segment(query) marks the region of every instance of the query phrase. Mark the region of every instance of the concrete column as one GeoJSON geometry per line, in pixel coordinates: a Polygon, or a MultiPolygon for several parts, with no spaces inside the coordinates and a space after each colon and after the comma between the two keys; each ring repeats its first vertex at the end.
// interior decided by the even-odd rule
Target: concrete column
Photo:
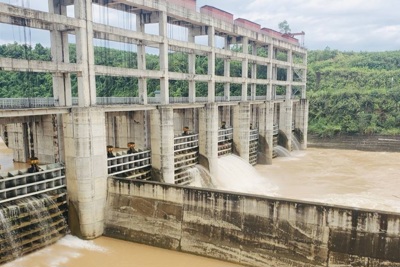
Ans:
{"type": "Polygon", "coordinates": [[[208,102],[210,103],[215,102],[215,61],[216,57],[215,52],[215,28],[212,26],[208,26],[208,45],[213,50],[209,53],[208,58],[208,73],[209,77],[208,86],[208,102]]]}
{"type": "Polygon", "coordinates": [[[136,143],[136,147],[139,149],[145,150],[149,148],[149,136],[147,136],[148,130],[148,128],[147,111],[135,111],[131,112],[128,112],[127,118],[128,130],[127,140],[128,142],[132,141],[136,143]]]}
{"type": "Polygon", "coordinates": [[[299,140],[301,145],[301,149],[306,149],[307,147],[307,143],[308,123],[308,100],[306,99],[301,99],[297,106],[296,115],[296,128],[298,128],[301,132],[301,140],[299,140]]]}
{"type": "MultiPolygon", "coordinates": [[[[193,51],[188,54],[188,72],[190,77],[188,83],[189,89],[188,87],[189,93],[188,92],[189,99],[189,103],[192,103],[196,102],[196,85],[194,79],[195,73],[195,69],[196,55],[193,51]]],[[[195,36],[193,28],[188,28],[188,43],[195,43],[195,36]]]]}
{"type": "MultiPolygon", "coordinates": [[[[55,106],[72,106],[72,100],[71,81],[69,73],[52,73],[53,85],[53,94],[55,101],[55,106]]],[[[50,31],[51,43],[51,51],[52,61],[56,63],[69,63],[69,52],[68,33],[55,30],[50,31]]],[[[57,0],[48,0],[49,8],[49,13],[67,16],[67,10],[65,5],[61,5],[61,1],[57,0]]]]}
{"type": "Polygon", "coordinates": [[[291,98],[292,92],[293,74],[293,54],[292,50],[288,50],[290,51],[287,51],[288,55],[288,61],[290,64],[290,65],[287,69],[287,80],[288,84],[286,88],[286,100],[290,100],[291,98]]]}
{"type": "Polygon", "coordinates": [[[162,77],[160,77],[160,102],[162,105],[169,104],[169,82],[168,59],[168,46],[167,23],[167,12],[159,12],[159,34],[162,38],[162,42],[159,46],[160,60],[160,70],[162,73],[162,77]]]}
{"type": "MultiPolygon", "coordinates": [[[[139,42],[137,46],[137,53],[138,69],[144,71],[146,70],[146,47],[143,43],[139,42]]],[[[147,95],[147,79],[143,77],[139,77],[138,80],[138,84],[140,103],[145,104],[145,106],[148,102],[147,95]]],[[[136,17],[136,31],[141,33],[145,33],[145,27],[144,18],[142,14],[137,14],[136,17]]]]}
{"type": "Polygon", "coordinates": [[[116,141],[115,140],[115,113],[105,113],[105,117],[106,133],[106,145],[110,145],[115,146],[116,141]]]}
{"type": "Polygon", "coordinates": [[[273,102],[269,101],[264,104],[260,106],[259,127],[259,149],[258,164],[272,164],[273,150],[273,126],[274,106],[273,102]]]}
{"type": "Polygon", "coordinates": [[[242,45],[243,53],[246,54],[246,58],[242,60],[242,79],[243,77],[242,86],[241,101],[247,101],[248,87],[248,61],[249,63],[248,56],[248,41],[249,43],[248,37],[244,37],[246,36],[242,37],[242,45]]]}
{"type": "MultiPolygon", "coordinates": [[[[230,101],[230,83],[228,82],[227,81],[224,85],[224,100],[228,102],[230,101]]],[[[226,58],[224,60],[224,76],[226,77],[230,77],[230,59],[226,58]]],[[[229,37],[230,36],[225,37],[225,46],[224,46],[226,50],[230,50],[230,46],[229,37]]]]}
{"type": "Polygon", "coordinates": [[[20,123],[14,123],[12,124],[7,124],[8,140],[8,147],[13,150],[13,160],[17,162],[27,162],[29,157],[28,133],[26,128],[26,124],[20,123]]]}
{"type": "Polygon", "coordinates": [[[292,126],[293,117],[292,115],[293,105],[291,100],[289,99],[280,104],[279,128],[286,136],[288,141],[288,143],[286,149],[291,150],[291,146],[292,126]]]}
{"type": "Polygon", "coordinates": [[[74,1],[75,13],[75,17],[83,20],[86,22],[80,25],[83,27],[75,29],[76,43],[76,53],[77,63],[82,66],[82,72],[76,76],[78,76],[78,105],[81,107],[88,107],[96,104],[96,90],[94,66],[94,55],[93,36],[92,13],[92,1],[90,0],[74,1]]]}
{"type": "MultiPolygon", "coordinates": [[[[251,77],[253,80],[257,79],[257,64],[256,62],[252,62],[251,65],[251,77]]],[[[256,92],[257,84],[254,82],[252,82],[251,85],[251,100],[256,100],[256,92]]],[[[257,56],[257,46],[255,42],[253,42],[252,45],[252,54],[256,56],[257,56]]]]}
{"type": "Polygon", "coordinates": [[[153,175],[156,180],[167,183],[173,184],[175,183],[174,174],[174,135],[173,112],[173,108],[165,106],[161,106],[156,110],[152,110],[150,115],[151,117],[150,124],[151,122],[151,149],[152,159],[153,175]]]}
{"type": "Polygon", "coordinates": [[[274,58],[273,55],[274,49],[272,44],[271,43],[268,47],[268,59],[269,59],[271,63],[268,64],[267,69],[268,72],[267,77],[269,82],[268,82],[266,94],[266,100],[269,101],[273,99],[272,97],[273,85],[274,78],[273,71],[274,66],[273,62],[274,58]]]}
{"type": "Polygon", "coordinates": [[[122,148],[127,148],[127,143],[132,140],[130,140],[130,135],[128,132],[129,126],[129,122],[126,115],[127,115],[126,112],[118,112],[114,118],[114,132],[113,130],[115,141],[115,147],[122,148]]]}
{"type": "Polygon", "coordinates": [[[73,108],[69,114],[64,114],[63,116],[65,151],[65,157],[66,175],[68,185],[67,189],[69,202],[69,222],[71,233],[84,239],[92,239],[103,235],[104,216],[107,190],[107,166],[105,122],[104,110],[95,108],[73,108]]]}
{"type": "Polygon", "coordinates": [[[300,88],[302,88],[301,95],[301,99],[306,99],[306,91],[307,75],[307,68],[306,70],[307,64],[307,53],[305,53],[304,56],[303,60],[303,64],[305,68],[303,70],[303,78],[302,82],[305,84],[300,88]]]}
{"type": "Polygon", "coordinates": [[[199,163],[206,168],[207,168],[212,176],[217,177],[218,175],[218,116],[218,105],[215,103],[209,103],[204,107],[199,109],[199,163]]]}
{"type": "Polygon", "coordinates": [[[239,105],[234,106],[233,123],[233,136],[234,148],[238,155],[246,161],[249,162],[249,150],[250,132],[249,127],[250,129],[251,116],[250,118],[251,113],[250,104],[249,102],[240,102],[239,105]]]}
{"type": "Polygon", "coordinates": [[[60,155],[59,144],[60,143],[59,136],[59,130],[57,118],[57,115],[46,115],[40,117],[40,121],[35,124],[35,134],[37,142],[36,156],[39,158],[39,162],[44,164],[48,164],[58,162],[60,162],[59,153],[60,155]]]}

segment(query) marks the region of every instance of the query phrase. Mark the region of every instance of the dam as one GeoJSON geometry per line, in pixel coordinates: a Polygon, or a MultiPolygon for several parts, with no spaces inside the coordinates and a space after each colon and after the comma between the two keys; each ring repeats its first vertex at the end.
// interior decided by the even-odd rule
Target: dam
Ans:
{"type": "Polygon", "coordinates": [[[1,74],[20,74],[21,97],[4,97],[0,99],[0,134],[8,148],[13,149],[13,161],[38,165],[39,169],[31,173],[29,168],[0,170],[1,240],[1,260],[8,261],[54,242],[68,231],[83,239],[94,239],[102,235],[254,266],[344,266],[368,262],[371,267],[383,262],[399,267],[400,214],[364,210],[236,192],[190,186],[193,181],[191,170],[200,165],[212,176],[218,176],[218,160],[223,157],[238,156],[248,164],[273,164],[279,146],[291,151],[297,143],[302,150],[307,148],[308,101],[306,95],[307,51],[297,39],[211,6],[196,7],[196,0],[117,0],[96,1],[50,0],[45,8],[0,3],[0,26],[19,33],[24,53],[20,56],[10,53],[0,59],[1,74]],[[31,39],[36,34],[42,34],[50,41],[50,53],[48,57],[33,58],[27,51],[33,46],[31,39]],[[47,95],[39,95],[33,90],[45,80],[42,75],[49,77],[51,88],[47,95]],[[30,203],[35,203],[35,210],[46,210],[46,216],[34,214],[28,216],[30,203]],[[48,238],[38,231],[44,224],[53,226],[48,238]],[[110,88],[131,85],[125,92],[110,88]],[[123,18],[122,25],[112,21],[113,17],[123,18]],[[22,248],[10,251],[6,250],[11,244],[22,248]],[[111,62],[121,54],[122,62],[111,62]],[[22,220],[29,227],[21,228],[22,220]]]}

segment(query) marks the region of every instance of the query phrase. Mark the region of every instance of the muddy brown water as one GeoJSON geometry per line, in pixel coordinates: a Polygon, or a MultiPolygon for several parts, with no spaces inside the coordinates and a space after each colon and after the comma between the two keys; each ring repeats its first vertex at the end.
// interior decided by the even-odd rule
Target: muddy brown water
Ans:
{"type": "MultiPolygon", "coordinates": [[[[318,149],[312,148],[305,151],[295,151],[291,157],[280,157],[273,160],[273,165],[258,165],[254,168],[276,188],[275,196],[366,208],[389,211],[400,212],[400,153],[374,152],[364,152],[352,150],[318,149]]],[[[143,245],[104,237],[89,241],[80,240],[72,235],[68,235],[57,243],[39,251],[2,266],[7,267],[70,267],[93,266],[101,267],[120,266],[161,267],[167,266],[182,267],[195,267],[219,267],[242,266],[235,264],[178,252],[143,245]]],[[[12,162],[12,151],[7,149],[0,141],[0,163],[2,167],[1,172],[27,166],[24,164],[16,164],[12,162]]]]}

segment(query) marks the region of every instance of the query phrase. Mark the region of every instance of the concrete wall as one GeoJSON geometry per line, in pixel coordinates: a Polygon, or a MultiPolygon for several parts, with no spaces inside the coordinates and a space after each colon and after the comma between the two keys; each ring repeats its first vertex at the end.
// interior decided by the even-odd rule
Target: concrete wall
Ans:
{"type": "Polygon", "coordinates": [[[314,203],[225,192],[173,186],[148,182],[128,181],[109,179],[108,184],[107,210],[104,235],[112,237],[210,257],[252,266],[369,266],[400,266],[400,214],[355,209],[346,207],[337,207],[314,203]]]}
{"type": "Polygon", "coordinates": [[[321,138],[315,135],[310,135],[309,133],[307,142],[309,147],[313,147],[341,149],[352,149],[368,151],[381,151],[396,152],[400,152],[400,136],[373,135],[368,136],[356,135],[342,135],[338,136],[321,138]]]}

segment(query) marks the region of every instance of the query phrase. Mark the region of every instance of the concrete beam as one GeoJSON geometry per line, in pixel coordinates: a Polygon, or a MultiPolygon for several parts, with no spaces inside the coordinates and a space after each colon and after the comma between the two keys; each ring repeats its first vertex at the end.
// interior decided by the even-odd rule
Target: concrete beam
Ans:
{"type": "Polygon", "coordinates": [[[18,121],[19,119],[30,116],[36,116],[54,114],[66,114],[70,112],[70,108],[64,108],[59,107],[55,108],[41,108],[29,109],[7,110],[0,110],[0,124],[3,124],[12,123],[14,119],[18,121]]]}
{"type": "Polygon", "coordinates": [[[0,3],[0,22],[10,24],[23,26],[40,29],[49,30],[53,30],[66,31],[73,30],[76,28],[82,27],[85,23],[83,20],[79,20],[65,16],[61,15],[53,14],[46,12],[24,8],[16,6],[0,3]]]}
{"type": "Polygon", "coordinates": [[[7,71],[27,71],[36,72],[59,73],[81,73],[83,68],[82,65],[74,63],[59,63],[48,61],[28,60],[20,59],[4,58],[0,58],[0,70],[7,71]]]}

